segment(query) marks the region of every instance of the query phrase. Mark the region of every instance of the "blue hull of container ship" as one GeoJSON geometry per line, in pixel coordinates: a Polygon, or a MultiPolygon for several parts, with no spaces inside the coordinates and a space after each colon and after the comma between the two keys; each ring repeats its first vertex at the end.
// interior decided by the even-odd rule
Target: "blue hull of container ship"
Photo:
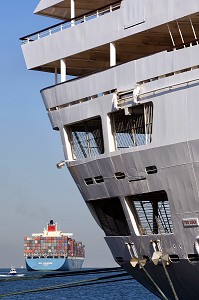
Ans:
{"type": "Polygon", "coordinates": [[[67,257],[69,258],[32,258],[28,259],[28,258],[25,259],[27,271],[67,271],[81,268],[84,260],[84,258],[73,258],[67,257]]]}

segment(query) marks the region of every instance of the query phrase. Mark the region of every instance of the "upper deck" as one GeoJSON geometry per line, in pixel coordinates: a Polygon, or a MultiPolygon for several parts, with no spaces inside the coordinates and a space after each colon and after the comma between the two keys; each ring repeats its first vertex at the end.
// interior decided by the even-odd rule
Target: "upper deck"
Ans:
{"type": "MultiPolygon", "coordinates": [[[[50,0],[46,1],[42,0],[36,8],[35,13],[62,19],[63,22],[22,38],[23,43],[22,48],[28,69],[38,70],[57,74],[65,72],[69,75],[78,76],[87,75],[94,72],[104,70],[112,66],[121,64],[164,51],[169,51],[174,48],[185,47],[191,43],[197,45],[198,41],[199,23],[199,6],[197,0],[192,0],[192,6],[186,0],[150,0],[146,1],[142,0],[105,1],[67,0],[50,0]]],[[[65,81],[65,75],[61,77],[61,81],[65,81]]]]}
{"type": "Polygon", "coordinates": [[[93,1],[87,0],[55,0],[40,0],[40,1],[34,12],[36,14],[47,16],[55,18],[69,21],[73,15],[74,13],[76,18],[82,15],[85,15],[91,12],[99,9],[102,7],[108,6],[112,4],[114,0],[97,0],[93,1]]]}

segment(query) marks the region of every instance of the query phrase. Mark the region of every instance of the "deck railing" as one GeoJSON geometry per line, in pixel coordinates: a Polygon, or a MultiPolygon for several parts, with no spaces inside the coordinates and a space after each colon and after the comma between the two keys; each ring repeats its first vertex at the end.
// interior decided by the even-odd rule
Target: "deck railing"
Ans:
{"type": "Polygon", "coordinates": [[[88,13],[72,19],[68,21],[64,21],[55,25],[51,26],[40,31],[35,32],[31,34],[20,38],[23,44],[38,40],[39,39],[48,36],[52,34],[63,30],[71,27],[85,22],[95,18],[98,17],[102,16],[115,10],[120,9],[121,4],[121,0],[115,2],[108,6],[104,6],[100,8],[97,10],[92,11],[88,13]]]}

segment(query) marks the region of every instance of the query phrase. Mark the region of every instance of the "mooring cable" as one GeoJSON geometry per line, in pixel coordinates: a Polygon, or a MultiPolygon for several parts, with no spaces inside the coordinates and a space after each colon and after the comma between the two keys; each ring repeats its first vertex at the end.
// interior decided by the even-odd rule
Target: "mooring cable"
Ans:
{"type": "Polygon", "coordinates": [[[76,287],[81,286],[85,286],[93,284],[107,284],[112,282],[116,282],[129,280],[133,280],[133,278],[129,276],[129,274],[125,273],[127,274],[122,274],[107,276],[96,278],[84,280],[72,282],[64,284],[55,285],[53,286],[43,287],[35,289],[26,290],[14,292],[9,293],[1,294],[0,295],[1,298],[11,296],[22,294],[31,293],[42,292],[52,290],[68,288],[76,287]],[[128,276],[130,278],[125,278],[114,280],[117,278],[122,277],[126,277],[128,276]]]}
{"type": "Polygon", "coordinates": [[[150,280],[153,284],[157,290],[161,295],[163,298],[163,299],[168,300],[168,299],[165,294],[164,294],[160,288],[153,279],[144,267],[145,266],[140,265],[140,267],[145,273],[150,280]]]}
{"type": "Polygon", "coordinates": [[[71,276],[95,274],[108,273],[115,273],[122,272],[126,273],[126,272],[123,268],[119,267],[114,267],[116,268],[106,268],[82,270],[75,271],[71,271],[55,273],[46,273],[37,275],[29,276],[19,276],[21,277],[16,276],[12,276],[5,278],[0,278],[0,282],[17,281],[23,280],[42,279],[58,277],[67,277],[71,276]]]}

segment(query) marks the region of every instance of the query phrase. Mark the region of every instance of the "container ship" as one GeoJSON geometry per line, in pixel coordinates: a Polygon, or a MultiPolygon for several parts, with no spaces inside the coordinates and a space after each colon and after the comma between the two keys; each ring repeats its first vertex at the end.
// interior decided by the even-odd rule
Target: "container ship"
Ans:
{"type": "Polygon", "coordinates": [[[31,237],[24,237],[24,252],[26,267],[28,271],[65,271],[77,269],[81,269],[85,256],[85,248],[82,242],[77,242],[72,238],[73,234],[71,233],[64,233],[57,229],[57,224],[51,220],[47,225],[47,229],[44,229],[43,233],[33,233],[31,237]]]}
{"type": "Polygon", "coordinates": [[[40,0],[33,13],[43,16],[55,18],[55,25],[22,37],[22,49],[28,69],[53,74],[52,80],[48,86],[42,87],[41,93],[52,128],[59,133],[64,154],[57,166],[66,166],[80,191],[87,207],[104,233],[105,239],[116,262],[145,287],[162,299],[199,300],[198,276],[199,269],[199,106],[199,0],[193,0],[65,0],[40,0]]]}

